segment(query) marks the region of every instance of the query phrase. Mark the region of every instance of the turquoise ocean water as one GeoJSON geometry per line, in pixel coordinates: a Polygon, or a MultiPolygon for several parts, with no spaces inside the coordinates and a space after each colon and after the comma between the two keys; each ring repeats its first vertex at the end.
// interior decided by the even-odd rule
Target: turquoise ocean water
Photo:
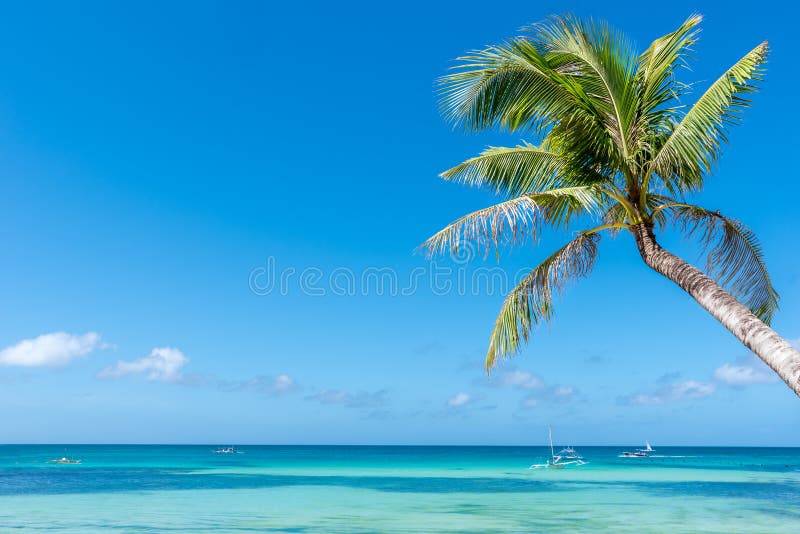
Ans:
{"type": "Polygon", "coordinates": [[[46,460],[63,456],[63,445],[0,445],[0,532],[80,533],[117,531],[124,532],[718,532],[800,532],[800,449],[756,448],[694,448],[658,447],[655,458],[619,459],[620,447],[578,447],[590,464],[577,468],[528,470],[528,465],[546,460],[549,450],[543,447],[473,447],[241,446],[242,455],[215,455],[212,446],[119,446],[69,445],[68,456],[81,459],[81,465],[53,465],[46,460]]]}

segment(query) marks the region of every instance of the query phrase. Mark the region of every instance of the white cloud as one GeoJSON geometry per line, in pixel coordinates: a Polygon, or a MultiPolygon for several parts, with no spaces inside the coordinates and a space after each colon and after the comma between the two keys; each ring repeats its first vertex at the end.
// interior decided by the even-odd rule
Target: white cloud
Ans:
{"type": "Polygon", "coordinates": [[[144,374],[149,381],[180,382],[183,378],[181,368],[190,361],[179,349],[167,347],[153,349],[149,355],[132,361],[120,360],[114,365],[101,370],[97,375],[101,378],[115,378],[128,375],[144,374]]]}
{"type": "Polygon", "coordinates": [[[521,401],[522,408],[532,408],[544,403],[566,403],[576,398],[578,390],[571,386],[555,385],[531,393],[525,396],[521,401]]]}
{"type": "Polygon", "coordinates": [[[233,382],[219,382],[219,388],[224,391],[251,391],[273,397],[291,393],[301,390],[302,388],[293,378],[286,374],[281,374],[275,377],[265,376],[258,376],[248,380],[233,382]]]}
{"type": "Polygon", "coordinates": [[[673,384],[672,389],[672,394],[675,399],[692,398],[701,398],[706,397],[714,393],[715,389],[714,384],[689,380],[673,384]]]}
{"type": "Polygon", "coordinates": [[[545,384],[541,377],[526,371],[513,370],[502,373],[497,380],[497,385],[507,387],[513,387],[523,389],[538,389],[543,388],[545,384]]]}
{"type": "Polygon", "coordinates": [[[0,365],[30,367],[59,366],[65,365],[75,358],[84,356],[98,348],[103,348],[99,334],[91,332],[82,335],[78,335],[61,332],[56,332],[42,335],[33,339],[25,339],[0,351],[0,365]]]}
{"type": "Polygon", "coordinates": [[[553,391],[553,396],[557,398],[565,398],[570,397],[575,394],[575,388],[568,386],[556,386],[553,391]]]}
{"type": "Polygon", "coordinates": [[[348,392],[341,390],[324,390],[311,396],[306,399],[311,400],[316,400],[325,404],[344,404],[349,400],[351,396],[348,392]]]}
{"type": "Polygon", "coordinates": [[[281,374],[274,379],[270,385],[270,390],[276,393],[280,394],[289,392],[295,390],[297,386],[296,382],[292,378],[285,374],[281,374]]]}
{"type": "Polygon", "coordinates": [[[460,407],[465,405],[474,400],[473,396],[465,392],[459,392],[447,400],[447,405],[451,407],[460,407]]]}
{"type": "Polygon", "coordinates": [[[628,405],[647,405],[660,404],[689,399],[696,399],[708,397],[714,393],[716,389],[712,383],[703,382],[691,380],[677,382],[650,393],[639,393],[631,395],[623,399],[628,405]]]}
{"type": "MultiPolygon", "coordinates": [[[[513,368],[501,373],[487,385],[495,387],[511,388],[527,392],[520,402],[520,406],[525,409],[535,407],[543,404],[560,403],[566,403],[578,397],[578,390],[574,387],[563,385],[548,385],[542,377],[529,371],[524,371],[513,368]]],[[[485,379],[475,383],[486,384],[485,379]]]]}
{"type": "Polygon", "coordinates": [[[726,363],[716,369],[713,374],[715,379],[730,386],[739,387],[755,384],[775,382],[778,378],[773,371],[766,366],[761,360],[754,356],[740,357],[733,364],[726,363]]]}

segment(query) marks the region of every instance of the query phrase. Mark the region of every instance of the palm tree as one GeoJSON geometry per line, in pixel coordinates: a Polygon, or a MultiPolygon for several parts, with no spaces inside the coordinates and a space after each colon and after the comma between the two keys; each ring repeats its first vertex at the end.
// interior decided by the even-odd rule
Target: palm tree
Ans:
{"type": "Polygon", "coordinates": [[[768,51],[767,42],[758,45],[715,80],[690,108],[680,104],[691,87],[676,80],[677,70],[686,64],[702,18],[694,14],[673,32],[657,39],[640,55],[626,38],[602,22],[580,20],[572,16],[555,17],[525,29],[521,36],[460,58],[454,73],[441,78],[441,105],[447,120],[472,132],[496,128],[511,132],[527,132],[537,144],[527,142],[511,148],[493,147],[441,174],[445,180],[487,188],[502,196],[504,201],[460,218],[422,244],[428,255],[456,251],[467,243],[487,251],[537,238],[543,225],[564,229],[577,222],[593,221],[594,226],[574,233],[571,240],[536,266],[506,298],[493,329],[486,358],[487,372],[502,358],[515,354],[535,326],[553,316],[553,300],[570,280],[587,276],[593,265],[602,233],[630,232],[646,265],[676,283],[776,372],[800,397],[800,353],[768,326],[777,309],[778,297],[766,268],[760,244],[751,229],[719,212],[688,203],[686,197],[700,190],[726,142],[728,127],[739,122],[762,75],[768,51]],[[659,246],[656,235],[669,224],[698,239],[709,259],[704,272],[659,246]]]}

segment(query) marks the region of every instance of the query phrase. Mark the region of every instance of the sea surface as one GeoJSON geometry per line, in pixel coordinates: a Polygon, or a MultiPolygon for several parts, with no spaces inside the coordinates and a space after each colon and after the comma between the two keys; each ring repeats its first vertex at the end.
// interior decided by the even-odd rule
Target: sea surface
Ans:
{"type": "Polygon", "coordinates": [[[79,465],[51,465],[48,460],[64,456],[64,445],[0,445],[0,532],[90,533],[95,532],[588,532],[730,532],[800,533],[800,449],[762,448],[694,448],[658,447],[652,458],[619,458],[624,447],[577,447],[589,463],[581,467],[560,469],[528,469],[531,464],[545,462],[550,450],[544,447],[240,446],[241,454],[213,454],[214,446],[69,445],[65,454],[82,461],[79,465]]]}

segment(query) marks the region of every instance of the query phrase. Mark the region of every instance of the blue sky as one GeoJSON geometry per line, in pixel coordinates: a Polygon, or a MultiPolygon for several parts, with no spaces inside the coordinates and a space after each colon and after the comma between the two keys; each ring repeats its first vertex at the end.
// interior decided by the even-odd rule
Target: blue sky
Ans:
{"type": "MultiPolygon", "coordinates": [[[[767,37],[773,49],[766,82],[698,202],[743,220],[758,233],[782,302],[773,326],[788,339],[800,339],[800,288],[797,275],[798,182],[789,161],[796,148],[795,116],[785,108],[795,98],[797,45],[788,8],[765,2],[744,17],[728,4],[654,3],[643,14],[639,3],[553,2],[304,4],[272,6],[264,2],[111,5],[103,2],[5,4],[0,11],[0,247],[0,442],[542,444],[548,422],[562,441],[578,444],[800,444],[800,412],[795,395],[750,360],[746,349],[676,287],[644,267],[629,235],[604,240],[594,274],[569,289],[552,324],[537,332],[531,345],[487,380],[481,366],[492,323],[504,296],[499,291],[443,292],[430,287],[431,265],[413,249],[455,217],[490,203],[490,194],[440,182],[436,174],[491,144],[516,144],[521,138],[502,134],[466,135],[453,131],[437,113],[434,82],[462,52],[511,37],[520,26],[565,11],[602,18],[627,31],[641,48],[699,10],[706,18],[689,81],[707,82],[767,37]],[[390,268],[402,288],[416,278],[416,290],[392,294],[361,283],[370,268],[390,268]],[[265,269],[294,272],[284,290],[263,291],[265,269]],[[355,294],[339,294],[331,282],[338,274],[355,276],[355,294]]],[[[499,266],[511,273],[531,265],[566,238],[557,234],[500,258],[499,266]]],[[[492,257],[468,265],[438,260],[453,285],[499,263],[492,257]]],[[[692,245],[669,233],[661,239],[670,249],[696,259],[692,245]]]]}

